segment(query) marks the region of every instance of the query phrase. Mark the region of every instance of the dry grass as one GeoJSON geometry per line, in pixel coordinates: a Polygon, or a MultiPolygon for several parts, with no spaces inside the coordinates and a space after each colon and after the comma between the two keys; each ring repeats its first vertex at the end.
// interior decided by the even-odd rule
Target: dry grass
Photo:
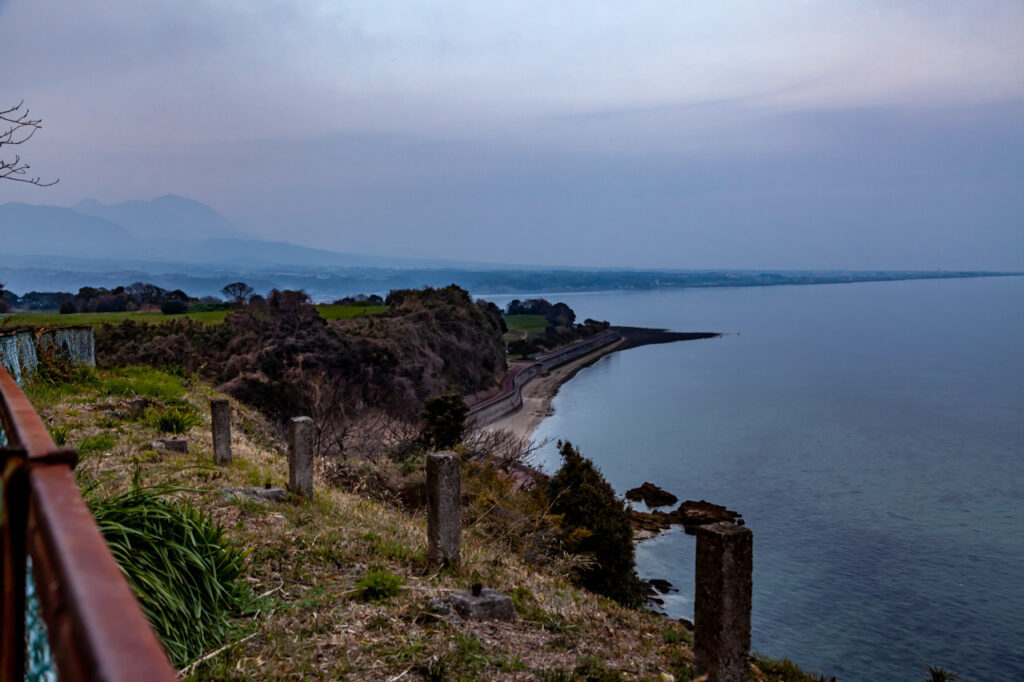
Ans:
{"type": "MultiPolygon", "coordinates": [[[[132,419],[130,398],[104,396],[100,389],[84,386],[72,391],[29,390],[53,401],[39,406],[50,426],[66,428],[69,446],[103,434],[113,435],[113,446],[84,454],[77,472],[80,481],[110,493],[127,487],[137,467],[144,483],[170,481],[192,490],[180,494],[212,516],[249,551],[244,574],[252,594],[221,651],[188,669],[188,679],[519,680],[691,679],[692,650],[678,625],[648,611],[627,609],[571,585],[563,574],[566,562],[531,568],[482,524],[471,525],[464,534],[463,565],[459,571],[435,571],[426,564],[425,515],[334,488],[318,473],[316,498],[271,505],[222,495],[223,488],[286,484],[286,448],[259,414],[233,402],[233,463],[224,467],[213,467],[208,401],[218,393],[196,382],[176,377],[183,390],[181,400],[204,417],[187,432],[190,454],[154,450],[150,443],[161,436],[147,419],[132,419]],[[513,595],[519,617],[514,623],[471,622],[432,611],[430,601],[478,582],[513,595]],[[395,597],[379,602],[362,601],[357,584],[371,570],[399,575],[405,585],[395,597]]],[[[158,398],[150,398],[152,411],[168,406],[158,398]]],[[[98,386],[119,372],[99,372],[98,386]]]]}

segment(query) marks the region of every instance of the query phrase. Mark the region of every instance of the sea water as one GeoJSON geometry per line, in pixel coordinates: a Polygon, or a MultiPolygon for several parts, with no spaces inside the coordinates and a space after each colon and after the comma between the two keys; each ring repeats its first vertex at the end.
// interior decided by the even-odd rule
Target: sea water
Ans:
{"type": "MultiPolygon", "coordinates": [[[[754,649],[845,680],[925,680],[927,665],[944,666],[970,680],[1024,680],[1024,277],[828,285],[676,290],[547,296],[570,304],[581,318],[607,319],[615,324],[724,333],[720,338],[637,348],[604,357],[563,386],[535,437],[569,439],[597,463],[619,494],[647,480],[687,499],[706,499],[742,513],[755,538],[752,637],[754,649]]],[[[669,579],[679,590],[666,596],[665,611],[672,617],[692,617],[694,538],[675,528],[636,547],[640,576],[669,579]]],[[[540,452],[539,461],[549,471],[559,466],[553,443],[540,452]]]]}

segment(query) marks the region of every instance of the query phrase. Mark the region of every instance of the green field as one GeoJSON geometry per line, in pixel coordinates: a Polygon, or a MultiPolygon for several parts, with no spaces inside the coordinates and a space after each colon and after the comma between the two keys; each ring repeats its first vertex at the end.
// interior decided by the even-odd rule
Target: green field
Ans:
{"type": "MultiPolygon", "coordinates": [[[[52,327],[82,325],[95,325],[105,323],[116,323],[127,319],[140,322],[155,323],[182,318],[193,319],[206,324],[217,324],[223,321],[229,311],[224,310],[194,312],[177,315],[166,315],[159,312],[137,312],[81,313],[61,314],[54,312],[29,312],[0,316],[0,328],[33,327],[52,327]]],[[[322,317],[329,321],[341,319],[348,319],[363,315],[374,315],[386,310],[386,306],[344,306],[323,304],[316,306],[322,317]]]]}
{"type": "Polygon", "coordinates": [[[341,319],[350,319],[356,317],[363,316],[376,315],[388,309],[387,306],[336,305],[324,304],[316,306],[321,316],[326,320],[331,321],[341,319]]]}
{"type": "Polygon", "coordinates": [[[550,324],[544,315],[507,315],[504,318],[509,331],[525,332],[543,335],[547,326],[550,324]]]}

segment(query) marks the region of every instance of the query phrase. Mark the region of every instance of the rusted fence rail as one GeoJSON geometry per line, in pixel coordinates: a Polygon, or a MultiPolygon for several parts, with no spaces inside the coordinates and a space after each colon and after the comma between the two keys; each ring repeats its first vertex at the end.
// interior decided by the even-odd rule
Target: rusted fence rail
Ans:
{"type": "Polygon", "coordinates": [[[24,680],[25,634],[26,555],[32,556],[33,575],[59,679],[161,682],[177,679],[157,636],[153,632],[90,515],[70,472],[77,458],[75,451],[56,448],[42,421],[11,376],[0,365],[0,421],[8,443],[0,449],[0,541],[3,587],[0,613],[0,681],[24,680]]]}

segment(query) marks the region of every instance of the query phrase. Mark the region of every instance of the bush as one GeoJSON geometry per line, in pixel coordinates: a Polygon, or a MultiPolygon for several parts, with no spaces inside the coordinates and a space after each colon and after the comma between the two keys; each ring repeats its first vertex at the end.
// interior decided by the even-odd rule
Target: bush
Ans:
{"type": "Polygon", "coordinates": [[[164,497],[174,488],[133,486],[128,492],[104,498],[87,496],[87,503],[103,536],[139,600],[148,619],[161,638],[173,662],[182,665],[217,645],[225,635],[229,617],[239,608],[242,592],[240,577],[244,557],[224,535],[224,530],[203,513],[189,506],[172,503],[164,497]]]}
{"type": "Polygon", "coordinates": [[[61,303],[59,310],[59,313],[63,315],[68,314],[76,313],[77,309],[74,303],[70,300],[66,300],[61,303]]]}
{"type": "Polygon", "coordinates": [[[579,584],[592,591],[609,597],[625,605],[635,606],[641,602],[643,592],[641,582],[635,572],[631,519],[627,508],[591,461],[583,456],[569,441],[558,443],[563,465],[549,482],[547,490],[553,514],[561,516],[562,545],[568,552],[592,556],[598,565],[578,569],[576,578],[579,584]]]}
{"type": "Polygon", "coordinates": [[[459,394],[452,393],[441,396],[434,396],[425,400],[421,415],[423,433],[422,437],[425,447],[440,449],[449,449],[460,443],[465,431],[465,424],[468,413],[468,407],[464,399],[459,394]]]}
{"type": "Polygon", "coordinates": [[[166,315],[172,315],[183,314],[188,311],[188,306],[187,302],[179,300],[166,300],[161,305],[161,312],[166,315]]]}

